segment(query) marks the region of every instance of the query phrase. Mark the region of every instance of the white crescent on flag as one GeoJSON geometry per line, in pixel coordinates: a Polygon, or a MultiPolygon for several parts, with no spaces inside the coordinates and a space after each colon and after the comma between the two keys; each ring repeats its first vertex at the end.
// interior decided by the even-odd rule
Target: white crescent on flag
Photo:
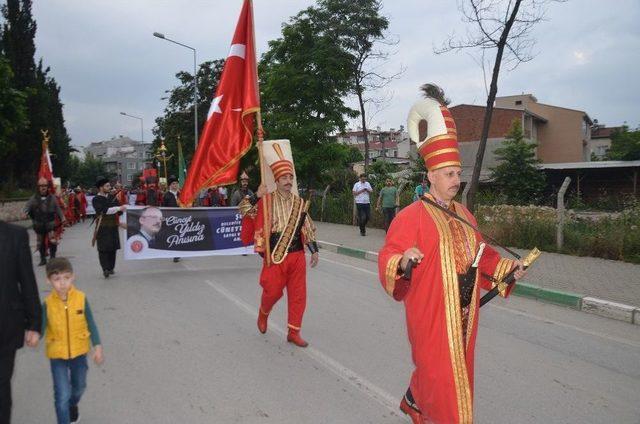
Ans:
{"type": "Polygon", "coordinates": [[[240,59],[245,59],[246,51],[246,45],[242,44],[232,44],[229,53],[228,57],[235,56],[242,58],[240,59]]]}

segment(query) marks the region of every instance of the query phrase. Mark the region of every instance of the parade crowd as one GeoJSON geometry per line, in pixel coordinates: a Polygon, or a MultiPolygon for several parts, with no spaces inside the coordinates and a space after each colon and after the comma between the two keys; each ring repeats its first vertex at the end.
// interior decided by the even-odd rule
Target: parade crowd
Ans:
{"type": "MultiPolygon", "coordinates": [[[[504,284],[503,279],[511,273],[517,280],[525,275],[522,261],[502,258],[498,252],[486,243],[471,212],[453,199],[459,192],[461,167],[455,125],[440,89],[424,86],[425,98],[414,105],[409,115],[408,130],[426,164],[429,186],[422,184],[416,188],[416,201],[396,214],[398,192],[391,179],[387,180],[376,205],[384,214],[387,237],[379,255],[379,280],[385,292],[395,300],[404,303],[408,336],[414,368],[399,407],[414,423],[473,423],[474,355],[480,303],[480,288],[508,296],[514,286],[504,284]],[[428,122],[426,133],[419,130],[420,121],[428,122]]],[[[87,192],[80,187],[64,190],[41,177],[36,192],[25,206],[25,214],[31,218],[37,238],[41,265],[46,265],[46,279],[53,289],[41,305],[34,275],[27,231],[23,228],[0,221],[0,258],[4,275],[0,276],[2,323],[0,332],[0,424],[9,423],[11,410],[11,381],[16,351],[25,344],[34,348],[43,337],[52,373],[55,410],[58,424],[75,423],[79,418],[79,402],[86,387],[87,355],[91,354],[96,365],[104,361],[100,336],[86,295],[76,287],[73,267],[68,259],[56,257],[64,229],[87,218],[87,192]]],[[[262,141],[261,154],[266,166],[262,181],[255,193],[249,189],[249,178],[245,172],[239,176],[240,184],[229,198],[226,188],[213,187],[200,191],[196,206],[237,206],[242,217],[241,241],[246,245],[252,244],[262,259],[262,267],[258,280],[261,291],[256,323],[259,334],[267,333],[270,313],[287,290],[287,342],[304,349],[309,343],[300,335],[307,301],[305,247],[310,253],[309,264],[313,269],[320,261],[315,225],[308,213],[309,203],[299,196],[294,161],[288,140],[262,141]]],[[[158,187],[156,178],[146,178],[141,189],[128,192],[117,182],[112,189],[110,179],[100,177],[91,192],[95,218],[93,236],[104,278],[114,274],[116,251],[120,248],[119,217],[131,203],[150,208],[179,206],[179,183],[175,177],[168,178],[168,187],[158,187]]],[[[371,211],[370,194],[374,191],[363,173],[353,188],[361,235],[366,237],[366,227],[371,211]]],[[[140,218],[156,219],[152,214],[140,218]]]]}

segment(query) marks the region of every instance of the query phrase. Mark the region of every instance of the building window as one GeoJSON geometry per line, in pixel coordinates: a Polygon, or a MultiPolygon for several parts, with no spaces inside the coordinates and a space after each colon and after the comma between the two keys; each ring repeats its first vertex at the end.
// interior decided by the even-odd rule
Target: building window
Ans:
{"type": "Polygon", "coordinates": [[[132,174],[128,174],[127,176],[127,180],[128,182],[132,182],[133,178],[133,175],[132,174]]]}
{"type": "Polygon", "coordinates": [[[136,163],[134,162],[128,162],[127,165],[127,169],[131,170],[135,170],[136,168],[136,163]]]}
{"type": "Polygon", "coordinates": [[[515,103],[515,105],[522,105],[522,101],[520,100],[516,100],[515,103]]]}

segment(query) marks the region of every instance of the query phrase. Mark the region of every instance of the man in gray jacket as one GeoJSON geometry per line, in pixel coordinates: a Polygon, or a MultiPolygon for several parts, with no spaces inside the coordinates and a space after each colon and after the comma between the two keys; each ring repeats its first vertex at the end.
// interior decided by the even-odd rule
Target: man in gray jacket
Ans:
{"type": "Polygon", "coordinates": [[[38,266],[46,265],[47,248],[48,246],[50,258],[55,258],[59,240],[57,238],[55,234],[56,227],[55,222],[57,216],[59,219],[59,225],[63,225],[65,218],[64,214],[59,205],[56,196],[50,193],[50,184],[44,177],[38,180],[37,192],[29,199],[24,208],[24,212],[32,221],[33,229],[37,236],[37,241],[41,259],[38,266]]]}

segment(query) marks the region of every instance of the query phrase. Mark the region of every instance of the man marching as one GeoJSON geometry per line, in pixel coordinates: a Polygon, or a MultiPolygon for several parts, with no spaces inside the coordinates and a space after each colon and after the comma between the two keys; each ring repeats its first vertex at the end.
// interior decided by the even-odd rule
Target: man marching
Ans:
{"type": "Polygon", "coordinates": [[[117,251],[120,247],[119,232],[119,215],[126,210],[127,205],[120,205],[117,200],[110,192],[111,186],[107,178],[99,177],[96,183],[98,191],[97,195],[93,198],[92,202],[96,215],[96,227],[94,235],[96,241],[100,264],[103,271],[103,276],[107,278],[114,273],[117,251]]]}
{"type": "Polygon", "coordinates": [[[315,267],[319,261],[318,248],[315,236],[315,226],[306,212],[308,205],[298,194],[293,160],[288,139],[262,142],[263,159],[269,167],[265,171],[266,188],[263,184],[257,191],[257,195],[243,200],[238,207],[243,216],[241,237],[244,245],[254,241],[255,251],[263,257],[263,266],[260,278],[260,284],[263,289],[257,323],[259,331],[264,334],[267,330],[268,316],[276,302],[281,298],[286,286],[288,305],[288,332],[287,341],[304,348],[309,345],[300,335],[303,315],[306,305],[306,268],[304,246],[306,244],[311,254],[310,266],[315,267]]]}
{"type": "MultiPolygon", "coordinates": [[[[391,224],[383,247],[379,254],[379,274],[381,283],[389,295],[405,304],[408,335],[415,367],[409,387],[399,407],[415,423],[473,423],[474,352],[479,316],[479,288],[489,290],[516,266],[515,279],[523,277],[522,263],[500,257],[496,251],[484,243],[481,234],[456,218],[452,213],[476,226],[474,216],[461,204],[453,201],[460,187],[461,164],[454,121],[446,105],[444,94],[440,88],[426,84],[423,88],[427,98],[415,104],[408,115],[408,130],[426,164],[430,186],[429,192],[401,211],[391,224]],[[426,136],[420,133],[422,121],[426,121],[426,136]],[[416,264],[410,277],[404,271],[416,264]]],[[[507,296],[513,285],[501,291],[501,296],[507,296]]]]}
{"type": "Polygon", "coordinates": [[[56,196],[50,193],[50,183],[44,178],[39,178],[37,184],[37,192],[29,199],[24,208],[24,214],[31,218],[33,229],[37,236],[37,244],[41,259],[38,266],[46,265],[47,247],[51,258],[55,258],[59,239],[55,234],[56,226],[56,217],[59,221],[60,225],[65,222],[65,216],[58,203],[56,196]]]}

